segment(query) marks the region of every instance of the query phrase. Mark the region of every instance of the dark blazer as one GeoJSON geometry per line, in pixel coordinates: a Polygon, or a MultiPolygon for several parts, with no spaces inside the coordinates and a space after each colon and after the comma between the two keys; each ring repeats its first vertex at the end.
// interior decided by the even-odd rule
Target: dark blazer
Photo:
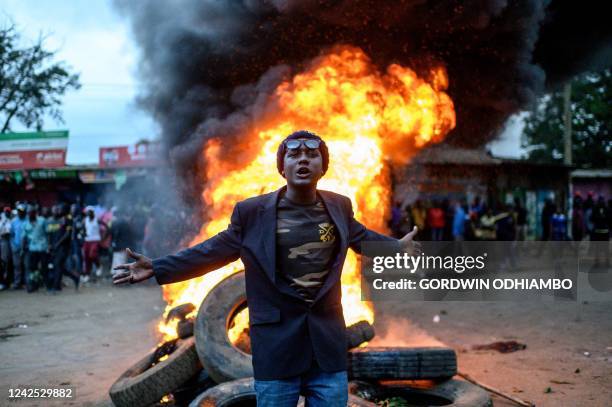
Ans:
{"type": "Polygon", "coordinates": [[[350,198],[329,191],[317,190],[339,234],[339,250],[328,275],[312,305],[306,303],[295,290],[281,279],[276,279],[276,208],[279,195],[283,187],[277,191],[248,199],[235,205],[231,218],[231,222],[227,229],[199,244],[175,254],[153,260],[153,267],[156,279],[159,284],[173,283],[197,277],[221,267],[240,258],[245,266],[246,290],[249,313],[254,375],[257,380],[280,379],[298,375],[309,369],[314,357],[322,370],[332,372],[346,369],[346,348],[345,325],[341,302],[341,271],[349,246],[360,254],[362,241],[398,241],[368,229],[354,219],[350,198]]]}

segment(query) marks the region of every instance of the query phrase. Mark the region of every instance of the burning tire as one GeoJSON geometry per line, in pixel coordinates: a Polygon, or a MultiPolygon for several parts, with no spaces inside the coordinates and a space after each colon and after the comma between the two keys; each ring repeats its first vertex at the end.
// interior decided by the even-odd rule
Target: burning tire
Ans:
{"type": "Polygon", "coordinates": [[[449,378],[455,375],[457,371],[457,362],[454,350],[447,348],[424,347],[420,348],[385,347],[360,348],[349,351],[348,358],[348,374],[350,379],[379,380],[401,380],[442,379],[449,378]]]}
{"type": "Polygon", "coordinates": [[[214,381],[220,383],[253,376],[251,355],[244,352],[236,347],[230,342],[227,332],[233,317],[236,313],[246,302],[245,282],[244,271],[233,275],[223,280],[209,292],[203,301],[198,311],[195,326],[195,337],[197,353],[204,367],[214,381]]]}
{"type": "Polygon", "coordinates": [[[366,321],[361,321],[347,327],[347,349],[352,349],[357,347],[363,343],[372,340],[375,335],[373,326],[366,321]]]}
{"type": "Polygon", "coordinates": [[[177,334],[179,338],[184,339],[193,336],[194,330],[194,319],[192,318],[188,318],[190,319],[183,320],[177,323],[177,334]]]}
{"type": "Polygon", "coordinates": [[[493,403],[488,393],[484,390],[468,382],[451,379],[443,382],[428,386],[426,385],[418,387],[407,386],[403,383],[380,385],[357,381],[351,381],[349,384],[349,392],[363,398],[370,400],[381,400],[393,397],[400,397],[406,400],[409,405],[437,405],[451,407],[492,407],[493,403]]]}
{"type": "Polygon", "coordinates": [[[195,375],[202,368],[197,356],[194,337],[184,340],[179,340],[168,342],[146,356],[124,372],[110,388],[109,394],[114,404],[119,407],[128,406],[145,406],[157,402],[165,395],[178,388],[195,375]],[[167,355],[167,359],[159,360],[167,355]]]}
{"type": "MultiPolygon", "coordinates": [[[[256,393],[254,389],[254,378],[244,378],[223,383],[207,390],[194,399],[189,405],[189,407],[207,407],[211,406],[222,407],[256,405],[256,393]]],[[[376,407],[375,404],[357,396],[349,394],[347,407],[376,407]]],[[[304,402],[301,397],[297,407],[304,407],[304,402]]]]}
{"type": "Polygon", "coordinates": [[[186,319],[186,316],[195,310],[195,306],[191,303],[186,303],[175,307],[171,309],[168,313],[166,317],[166,323],[172,319],[177,319],[182,321],[186,319]]]}

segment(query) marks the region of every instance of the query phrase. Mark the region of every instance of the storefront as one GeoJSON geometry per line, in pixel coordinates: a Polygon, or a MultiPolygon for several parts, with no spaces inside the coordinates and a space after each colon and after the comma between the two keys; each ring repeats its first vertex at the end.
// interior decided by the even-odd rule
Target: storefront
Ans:
{"type": "Polygon", "coordinates": [[[83,205],[102,203],[105,198],[113,200],[120,192],[130,188],[141,179],[153,180],[166,171],[166,167],[161,159],[159,144],[143,142],[132,146],[100,147],[98,164],[86,165],[67,165],[65,161],[68,143],[68,131],[46,132],[12,133],[0,134],[0,206],[11,206],[18,201],[36,203],[44,207],[60,202],[69,203],[79,203],[83,205]]]}
{"type": "Polygon", "coordinates": [[[525,160],[494,157],[484,150],[459,148],[443,145],[423,149],[406,167],[393,169],[394,200],[401,202],[404,206],[411,205],[418,199],[424,202],[443,202],[464,201],[471,204],[476,196],[496,211],[504,209],[505,205],[514,203],[514,199],[518,198],[527,211],[528,224],[527,237],[533,239],[541,235],[541,213],[547,198],[568,213],[570,174],[573,167],[560,164],[540,164],[525,160]]]}

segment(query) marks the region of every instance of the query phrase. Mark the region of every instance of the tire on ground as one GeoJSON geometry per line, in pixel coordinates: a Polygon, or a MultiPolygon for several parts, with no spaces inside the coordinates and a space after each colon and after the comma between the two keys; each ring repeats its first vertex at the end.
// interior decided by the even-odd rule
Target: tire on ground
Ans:
{"type": "Polygon", "coordinates": [[[360,321],[346,328],[347,345],[347,349],[351,349],[357,347],[363,343],[372,340],[375,335],[373,326],[366,321],[360,321]]]}
{"type": "MultiPolygon", "coordinates": [[[[207,407],[211,406],[220,407],[229,407],[235,405],[255,405],[256,399],[256,393],[254,389],[254,378],[244,378],[223,383],[209,389],[197,396],[189,405],[189,407],[207,407]]],[[[349,394],[347,407],[375,407],[377,405],[357,396],[349,394]]],[[[305,407],[304,398],[300,397],[297,407],[305,407]]]]}
{"type": "Polygon", "coordinates": [[[156,351],[152,352],[125,371],[110,388],[109,394],[114,404],[118,407],[128,406],[132,407],[145,406],[157,402],[165,395],[178,388],[196,374],[202,367],[196,353],[194,337],[183,340],[177,340],[175,349],[169,354],[167,359],[156,363],[156,351]]]}
{"type": "Polygon", "coordinates": [[[195,306],[191,303],[185,303],[171,309],[168,313],[166,317],[166,323],[172,319],[184,320],[188,314],[195,310],[195,306]]]}
{"type": "Polygon", "coordinates": [[[349,393],[361,398],[369,400],[377,399],[381,400],[393,397],[401,397],[405,399],[409,405],[443,405],[449,407],[493,407],[492,401],[488,393],[479,387],[465,381],[451,379],[428,386],[411,387],[407,386],[403,383],[387,383],[384,385],[360,381],[349,381],[349,393]]]}
{"type": "Polygon", "coordinates": [[[178,322],[177,327],[177,334],[179,338],[184,339],[193,336],[194,328],[194,318],[188,318],[190,319],[183,320],[178,322]]]}
{"type": "Polygon", "coordinates": [[[253,376],[251,355],[244,352],[235,347],[230,341],[227,334],[229,324],[236,311],[246,303],[245,281],[244,272],[239,272],[223,280],[212,289],[204,299],[198,311],[194,329],[197,354],[204,367],[214,381],[221,383],[236,379],[244,378],[253,376]]]}
{"type": "Polygon", "coordinates": [[[213,387],[200,394],[189,405],[189,407],[206,407],[210,406],[223,407],[228,407],[235,404],[244,403],[248,401],[252,401],[254,406],[256,401],[254,386],[254,379],[250,377],[226,382],[213,387]]]}
{"type": "Polygon", "coordinates": [[[379,380],[418,380],[423,379],[436,380],[449,378],[455,375],[457,371],[457,364],[456,355],[453,349],[440,347],[415,347],[368,347],[350,350],[348,354],[348,375],[350,379],[379,380]]]}
{"type": "Polygon", "coordinates": [[[172,391],[172,396],[173,396],[175,405],[180,406],[186,406],[197,396],[207,390],[217,385],[208,374],[204,368],[178,388],[172,391]]]}

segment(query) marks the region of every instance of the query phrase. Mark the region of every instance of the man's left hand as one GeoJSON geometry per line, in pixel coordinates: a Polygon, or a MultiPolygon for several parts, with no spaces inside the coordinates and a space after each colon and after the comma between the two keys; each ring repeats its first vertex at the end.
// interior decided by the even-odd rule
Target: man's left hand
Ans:
{"type": "Polygon", "coordinates": [[[413,239],[418,232],[417,226],[414,226],[412,231],[406,234],[405,236],[398,240],[400,244],[401,249],[408,254],[412,256],[416,256],[420,255],[421,251],[421,244],[413,239]]]}

